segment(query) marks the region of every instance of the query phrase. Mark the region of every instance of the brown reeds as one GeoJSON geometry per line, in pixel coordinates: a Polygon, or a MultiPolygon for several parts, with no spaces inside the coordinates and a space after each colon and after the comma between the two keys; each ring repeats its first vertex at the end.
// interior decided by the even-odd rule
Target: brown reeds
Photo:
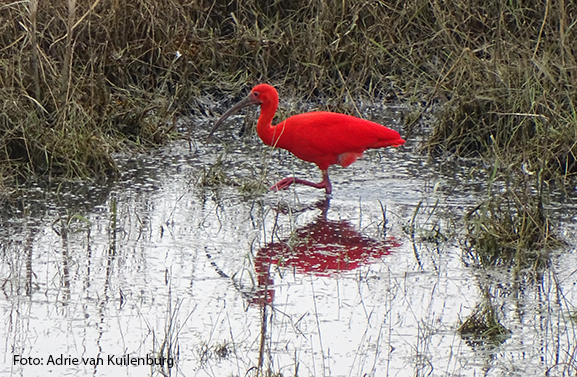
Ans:
{"type": "Polygon", "coordinates": [[[73,30],[76,14],[76,0],[68,0],[68,14],[65,43],[65,53],[62,67],[60,97],[61,106],[65,107],[68,101],[70,82],[70,70],[72,65],[73,53],[73,30]]]}
{"type": "Polygon", "coordinates": [[[170,0],[123,2],[115,0],[54,0],[46,2],[31,1],[27,3],[16,2],[0,6],[0,15],[5,22],[0,26],[0,94],[3,103],[0,117],[2,161],[5,171],[19,172],[21,176],[41,174],[88,177],[105,176],[116,170],[109,152],[128,145],[150,145],[165,141],[172,133],[174,116],[192,110],[197,96],[236,92],[261,80],[283,86],[283,91],[297,90],[303,101],[322,97],[331,104],[353,99],[389,100],[393,98],[434,106],[438,110],[439,121],[427,145],[430,152],[447,151],[464,155],[491,153],[494,146],[511,150],[511,156],[534,167],[542,154],[545,119],[549,130],[547,173],[567,178],[577,170],[575,140],[576,118],[574,113],[577,73],[573,53],[577,48],[571,17],[577,10],[574,3],[533,0],[522,4],[481,1],[463,2],[396,1],[380,2],[327,0],[262,2],[258,0],[181,2],[170,0]]]}
{"type": "Polygon", "coordinates": [[[30,22],[30,34],[31,55],[32,65],[32,72],[34,84],[34,89],[35,98],[40,98],[40,84],[39,71],[38,60],[39,62],[38,53],[38,49],[36,37],[37,33],[36,26],[36,20],[38,9],[38,0],[30,0],[29,4],[30,22]]]}
{"type": "Polygon", "coordinates": [[[518,9],[511,3],[501,3],[493,7],[483,4],[482,11],[465,14],[467,22],[454,30],[445,32],[458,36],[460,45],[468,49],[458,66],[445,82],[447,100],[441,110],[438,124],[428,144],[430,151],[449,151],[463,156],[476,155],[491,155],[494,150],[506,150],[509,158],[506,164],[524,165],[550,176],[560,173],[564,178],[575,173],[575,139],[573,135],[577,125],[577,120],[574,115],[577,65],[571,52],[576,50],[575,38],[567,38],[575,33],[566,23],[567,14],[575,11],[575,5],[545,1],[533,1],[518,9]],[[477,25],[477,30],[467,28],[466,24],[477,25]]]}

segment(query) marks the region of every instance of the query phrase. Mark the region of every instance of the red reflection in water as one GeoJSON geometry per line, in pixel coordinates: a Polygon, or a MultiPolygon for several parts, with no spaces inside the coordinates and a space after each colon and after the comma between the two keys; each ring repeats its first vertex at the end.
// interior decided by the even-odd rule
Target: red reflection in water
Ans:
{"type": "Polygon", "coordinates": [[[271,274],[271,267],[279,267],[292,269],[298,273],[305,274],[311,273],[317,276],[330,276],[343,271],[350,271],[365,265],[377,262],[390,253],[392,249],[402,244],[393,238],[381,239],[373,239],[361,234],[346,220],[328,220],[326,217],[329,205],[328,199],[321,205],[323,212],[316,220],[297,230],[288,239],[268,244],[258,251],[255,261],[255,268],[258,279],[258,288],[252,302],[256,304],[272,303],[274,297],[273,280],[271,274]]]}

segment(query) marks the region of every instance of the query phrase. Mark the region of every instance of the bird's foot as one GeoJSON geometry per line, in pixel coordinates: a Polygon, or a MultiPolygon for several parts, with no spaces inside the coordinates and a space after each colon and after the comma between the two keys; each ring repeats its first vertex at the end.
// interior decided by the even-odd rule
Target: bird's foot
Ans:
{"type": "Polygon", "coordinates": [[[271,186],[269,190],[273,190],[278,191],[287,189],[288,187],[294,183],[295,183],[295,178],[291,177],[288,177],[283,179],[277,183],[275,185],[271,186]]]}
{"type": "Polygon", "coordinates": [[[327,195],[330,195],[332,191],[332,186],[327,176],[319,183],[315,183],[301,179],[292,177],[288,177],[283,179],[271,187],[270,190],[274,190],[278,191],[286,189],[294,183],[301,184],[320,189],[325,189],[327,195]]]}

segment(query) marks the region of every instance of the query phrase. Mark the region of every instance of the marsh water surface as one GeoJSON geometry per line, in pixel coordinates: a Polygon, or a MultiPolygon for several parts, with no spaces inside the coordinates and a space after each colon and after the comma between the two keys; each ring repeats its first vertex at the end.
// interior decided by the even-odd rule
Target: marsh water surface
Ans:
{"type": "MultiPolygon", "coordinates": [[[[474,164],[429,160],[416,151],[416,142],[409,140],[404,147],[371,152],[347,169],[332,168],[333,195],[328,199],[321,190],[297,186],[283,192],[256,192],[245,189],[253,182],[264,180],[267,185],[292,174],[320,181],[319,169],[284,152],[267,148],[254,136],[239,139],[221,132],[222,140],[195,144],[176,142],[151,154],[118,158],[123,177],[119,182],[103,187],[30,187],[17,203],[4,206],[1,234],[0,299],[2,351],[1,376],[133,376],[156,375],[191,376],[256,376],[257,368],[286,376],[488,376],[575,375],[577,342],[574,323],[577,289],[576,258],[571,245],[556,251],[541,275],[514,285],[506,268],[483,269],[464,263],[460,235],[463,214],[487,195],[486,178],[474,164]],[[457,329],[489,299],[504,330],[501,340],[493,342],[463,338],[457,329]]],[[[560,222],[559,234],[572,245],[576,210],[569,198],[548,208],[560,222]]]]}

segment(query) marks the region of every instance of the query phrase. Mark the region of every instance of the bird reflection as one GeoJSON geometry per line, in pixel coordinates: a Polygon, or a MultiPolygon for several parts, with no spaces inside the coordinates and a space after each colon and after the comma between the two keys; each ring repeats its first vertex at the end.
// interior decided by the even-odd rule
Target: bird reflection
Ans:
{"type": "Polygon", "coordinates": [[[393,248],[400,246],[400,242],[393,238],[381,239],[373,239],[360,233],[346,220],[327,220],[327,214],[330,200],[326,198],[317,205],[321,209],[321,213],[315,220],[292,233],[290,237],[279,242],[269,243],[258,251],[254,263],[256,274],[258,278],[258,287],[251,301],[255,304],[273,303],[274,295],[274,284],[271,269],[276,267],[289,269],[301,274],[313,274],[317,276],[332,276],[340,272],[354,270],[364,265],[374,263],[390,253],[393,248]]]}

